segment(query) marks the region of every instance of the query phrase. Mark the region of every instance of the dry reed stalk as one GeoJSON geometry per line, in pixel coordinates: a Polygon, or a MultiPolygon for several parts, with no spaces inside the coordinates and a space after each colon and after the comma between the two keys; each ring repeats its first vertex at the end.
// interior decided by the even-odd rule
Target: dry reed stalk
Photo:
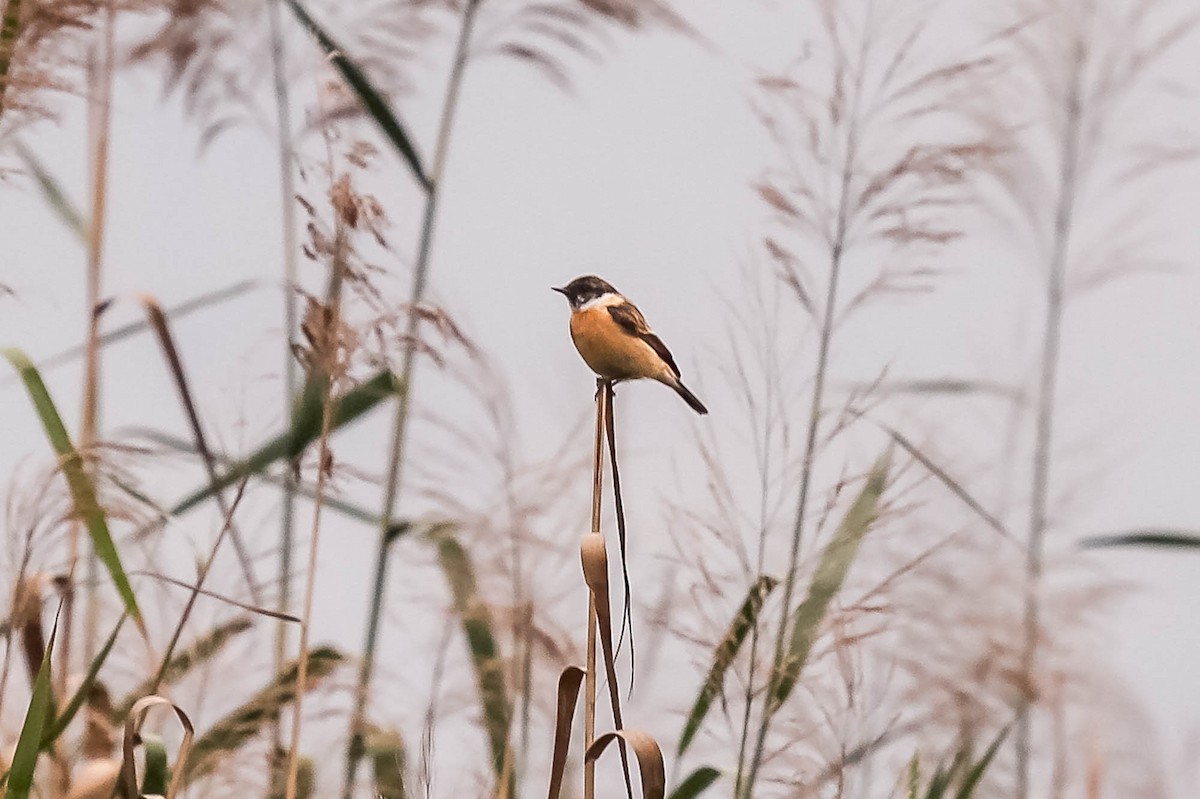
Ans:
{"type": "MultiPolygon", "coordinates": [[[[91,208],[87,247],[86,310],[87,327],[80,438],[80,449],[86,459],[95,447],[99,412],[99,307],[107,211],[108,171],[115,45],[115,0],[107,0],[102,37],[102,61],[97,75],[94,58],[88,60],[89,91],[87,115],[91,185],[91,208]]],[[[64,598],[63,632],[60,651],[63,680],[69,668],[74,622],[74,574],[79,553],[79,541],[83,526],[77,522],[72,525],[69,541],[67,594],[64,598]]],[[[93,553],[87,559],[88,590],[84,626],[84,655],[89,661],[94,655],[99,623],[97,559],[93,553]]],[[[65,685],[58,687],[60,694],[65,685]]]]}
{"type": "Polygon", "coordinates": [[[334,210],[335,228],[330,275],[325,305],[311,301],[302,330],[311,347],[306,358],[309,373],[306,386],[317,386],[321,392],[323,408],[318,447],[318,472],[313,509],[305,587],[304,606],[301,621],[297,677],[284,799],[296,799],[301,757],[299,753],[304,697],[307,689],[309,640],[319,552],[320,527],[325,494],[332,469],[332,455],[329,444],[336,401],[333,389],[346,379],[354,338],[345,327],[342,314],[342,288],[347,272],[350,231],[358,225],[359,214],[348,176],[334,180],[334,162],[330,132],[325,130],[326,153],[330,178],[329,198],[334,210]]]}
{"type": "Polygon", "coordinates": [[[390,528],[399,498],[415,366],[422,316],[419,312],[426,291],[439,194],[462,83],[468,59],[469,45],[480,0],[467,0],[462,16],[439,122],[420,235],[410,294],[401,370],[402,393],[397,399],[382,508],[371,602],[366,635],[351,718],[342,798],[351,799],[359,761],[362,757],[367,698],[373,673],[375,652],[377,648],[392,536],[390,528]]]}
{"type": "Polygon", "coordinates": [[[1044,305],[1036,369],[1032,451],[1029,463],[1029,500],[1023,605],[1021,673],[1028,692],[1022,699],[1015,737],[1017,797],[1029,796],[1033,754],[1032,712],[1039,693],[1040,649],[1044,648],[1042,594],[1046,540],[1053,527],[1052,511],[1063,333],[1071,294],[1101,285],[1153,259],[1152,243],[1131,236],[1149,205],[1128,200],[1139,182],[1197,154],[1194,134],[1183,137],[1165,121],[1144,114],[1137,101],[1166,56],[1190,36],[1200,19],[1194,11],[1164,3],[1100,3],[1095,0],[1041,0],[1017,4],[1017,11],[1031,21],[1017,30],[1011,91],[1020,92],[1024,107],[1036,103],[1028,118],[1003,118],[995,111],[997,127],[1015,130],[1012,158],[994,171],[1043,271],[1039,293],[1044,305]]]}
{"type": "MultiPolygon", "coordinates": [[[[597,689],[597,638],[598,616],[595,592],[589,590],[584,709],[584,732],[585,751],[591,747],[595,740],[595,709],[597,689]]],[[[598,379],[596,397],[596,420],[594,440],[591,525],[591,534],[602,535],[601,522],[601,507],[603,488],[603,439],[608,409],[609,383],[598,379]]],[[[595,762],[591,761],[584,764],[584,799],[595,799],[595,762]]]]}
{"type": "MultiPolygon", "coordinates": [[[[293,341],[297,328],[297,313],[295,293],[298,285],[297,228],[295,207],[294,162],[290,93],[287,83],[286,58],[281,16],[282,0],[268,0],[268,19],[276,112],[282,232],[284,359],[283,419],[290,419],[299,386],[298,365],[293,355],[293,341]]],[[[290,607],[295,506],[298,487],[294,469],[283,469],[283,500],[281,512],[280,555],[277,579],[278,587],[277,612],[286,613],[290,607]]],[[[276,629],[276,670],[282,667],[287,658],[288,637],[286,624],[281,622],[276,629]]],[[[279,732],[277,724],[274,733],[277,745],[279,732]]]]}

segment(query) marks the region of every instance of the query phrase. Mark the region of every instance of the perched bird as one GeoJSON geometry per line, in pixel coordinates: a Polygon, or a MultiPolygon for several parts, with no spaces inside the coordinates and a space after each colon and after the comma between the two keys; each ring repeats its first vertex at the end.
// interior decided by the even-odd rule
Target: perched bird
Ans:
{"type": "Polygon", "coordinates": [[[694,411],[702,415],[709,413],[700,400],[680,381],[680,372],[669,350],[652,330],[637,307],[607,282],[594,275],[577,277],[564,287],[551,287],[568,298],[572,311],[570,329],[572,340],[586,364],[600,377],[614,382],[644,378],[653,379],[674,389],[694,411]]]}

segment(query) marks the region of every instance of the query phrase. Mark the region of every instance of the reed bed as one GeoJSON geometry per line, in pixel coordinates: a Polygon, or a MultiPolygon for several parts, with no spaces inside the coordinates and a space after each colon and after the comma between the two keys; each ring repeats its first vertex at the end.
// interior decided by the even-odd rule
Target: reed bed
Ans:
{"type": "MultiPolygon", "coordinates": [[[[1149,192],[1196,159],[1195,135],[1139,111],[1191,95],[1171,58],[1195,43],[1196,18],[1181,1],[1004,0],[973,19],[952,3],[821,0],[742,12],[801,32],[784,57],[729,58],[727,31],[711,29],[705,12],[654,0],[375,0],[352,7],[314,0],[91,0],[68,3],[0,0],[0,191],[44,204],[84,263],[74,345],[52,353],[18,329],[4,332],[11,427],[40,432],[5,480],[0,770],[3,797],[496,797],[903,797],[907,798],[1169,796],[1168,777],[1142,750],[1145,715],[1098,654],[1112,646],[1097,633],[1123,593],[1100,564],[1129,546],[1196,548],[1192,530],[1148,527],[1088,538],[1095,555],[1057,538],[1068,468],[1061,444],[1071,302],[1155,261],[1171,230],[1149,192]],[[564,106],[628,47],[701,52],[738,76],[763,147],[746,182],[753,225],[688,353],[715,412],[686,428],[647,424],[642,388],[603,381],[579,384],[566,425],[529,429],[527,375],[505,368],[503,332],[478,324],[448,286],[471,286],[438,249],[478,233],[446,214],[475,176],[453,174],[459,143],[483,140],[472,81],[499,74],[541,81],[564,106]],[[178,302],[130,291],[113,250],[121,88],[150,76],[193,127],[197,158],[211,157],[229,137],[261,134],[273,149],[279,224],[260,230],[278,264],[178,302]],[[1026,265],[1036,331],[1011,370],[910,376],[892,350],[936,303],[981,240],[1026,265]],[[231,332],[274,365],[247,378],[233,362],[214,370],[206,341],[231,332]],[[58,113],[83,119],[79,153],[54,153],[37,138],[58,113]],[[643,465],[665,429],[688,434],[668,446],[683,464],[673,482],[643,465]],[[129,427],[120,401],[132,391],[157,407],[129,427]],[[240,302],[255,308],[222,331],[205,320],[240,302]],[[87,163],[83,190],[68,183],[75,155],[87,163]],[[118,355],[138,346],[136,387],[118,355]],[[960,434],[952,419],[989,420],[960,434]]],[[[705,282],[694,276],[661,296],[699,307],[705,282]]],[[[0,304],[22,302],[27,280],[0,273],[0,304]]]]}

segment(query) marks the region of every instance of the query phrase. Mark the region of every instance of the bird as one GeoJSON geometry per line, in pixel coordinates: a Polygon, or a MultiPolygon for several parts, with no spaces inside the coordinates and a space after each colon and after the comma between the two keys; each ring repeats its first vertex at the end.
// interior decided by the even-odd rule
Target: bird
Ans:
{"type": "Polygon", "coordinates": [[[702,402],[682,383],[680,371],[670,351],[649,326],[640,310],[609,283],[595,275],[585,275],[576,278],[564,286],[551,288],[566,297],[571,307],[570,332],[574,345],[585,362],[600,378],[614,382],[644,378],[655,380],[671,388],[698,414],[704,415],[709,412],[702,402]]]}

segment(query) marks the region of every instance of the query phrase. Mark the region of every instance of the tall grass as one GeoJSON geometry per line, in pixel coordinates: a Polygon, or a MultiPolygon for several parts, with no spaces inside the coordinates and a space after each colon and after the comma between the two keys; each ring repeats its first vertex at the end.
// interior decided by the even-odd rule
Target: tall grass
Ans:
{"type": "MultiPolygon", "coordinates": [[[[1137,124],[1122,115],[1152,92],[1160,61],[1191,34],[1197,19],[1162,3],[1145,3],[1135,9],[1091,0],[1052,0],[1048,2],[1015,4],[1014,68],[1000,89],[1000,97],[1025,96],[1024,112],[999,118],[996,128],[1017,131],[1009,157],[998,163],[997,175],[1007,196],[1006,213],[1018,219],[1038,268],[1043,313],[1033,392],[1036,399],[1029,477],[1029,505],[1022,669],[1026,683],[1038,692],[1038,652],[1043,629],[1039,617],[1047,534],[1052,530],[1055,448],[1064,329],[1071,296],[1123,277],[1155,257],[1154,248],[1089,224],[1092,219],[1105,218],[1125,229],[1135,229],[1147,209],[1141,202],[1144,181],[1192,154],[1196,143],[1181,139],[1165,124],[1137,124]]],[[[1032,713],[1029,701],[1024,702],[1016,731],[1017,795],[1024,798],[1032,793],[1032,713]]]]}
{"type": "MultiPolygon", "coordinates": [[[[0,154],[29,120],[50,113],[45,89],[71,86],[73,58],[62,43],[86,41],[98,55],[84,85],[91,181],[87,214],[72,211],[57,155],[14,149],[72,230],[86,232],[83,346],[38,362],[7,348],[28,426],[45,430],[47,475],[14,481],[9,498],[10,565],[0,703],[15,754],[2,768],[8,796],[223,795],[383,797],[623,795],[648,797],[817,795],[958,798],[998,794],[1011,771],[1005,746],[1015,717],[1015,793],[1037,794],[1044,762],[1051,795],[1118,790],[1069,736],[1068,711],[1097,695],[1069,651],[1107,583],[1095,581],[1063,599],[1045,581],[1061,465],[1055,458],[1069,298],[1119,275],[1110,265],[1136,250],[1094,220],[1146,209],[1132,186],[1193,153],[1130,111],[1171,48],[1189,39],[1194,20],[1164,1],[1120,8],[1109,0],[1004,3],[1002,23],[978,40],[946,41],[945,30],[972,30],[955,4],[817,0],[802,7],[806,52],[789,68],[755,75],[751,105],[772,147],[752,185],[760,225],[733,294],[703,328],[729,326],[734,348],[708,360],[733,402],[697,427],[698,474],[708,482],[673,499],[674,564],[628,570],[663,599],[655,626],[651,657],[616,657],[603,470],[606,432],[614,486],[618,483],[612,386],[598,385],[594,438],[579,430],[537,431],[560,446],[535,458],[515,425],[520,379],[501,373],[455,304],[437,306],[437,236],[473,236],[442,219],[455,141],[484,132],[456,129],[469,78],[503,58],[570,90],[583,63],[610,56],[619,30],[702,34],[658,0],[334,4],[317,0],[79,3],[53,20],[19,0],[0,3],[0,154]],[[248,283],[167,309],[145,296],[146,324],[109,327],[104,289],[121,265],[106,263],[110,153],[114,91],[128,66],[159,71],[209,143],[272,105],[282,219],[263,234],[281,243],[284,419],[248,453],[227,442],[239,430],[205,404],[210,388],[191,384],[172,325],[247,290],[248,283]],[[958,242],[1004,216],[1022,218],[1043,301],[1033,389],[859,374],[849,350],[861,344],[866,314],[900,300],[932,302],[958,242]],[[935,395],[950,402],[985,391],[1034,398],[1030,426],[1028,543],[1016,565],[1007,517],[976,498],[991,486],[951,468],[889,409],[898,396],[935,395]],[[147,428],[125,436],[104,424],[103,401],[122,390],[99,379],[105,348],[150,330],[162,353],[145,366],[172,379],[188,436],[147,428]],[[362,618],[338,618],[366,638],[357,660],[321,642],[320,602],[332,583],[364,596],[362,618]],[[69,431],[42,372],[82,358],[79,428],[69,431]],[[360,533],[374,531],[370,575],[336,575],[319,556],[332,545],[362,548],[360,533]],[[377,443],[363,464],[344,458],[339,436],[354,423],[377,443]],[[181,464],[197,467],[191,492],[163,498],[161,477],[181,464]],[[304,568],[296,572],[299,509],[311,509],[304,568]],[[264,554],[279,557],[274,581],[260,588],[254,575],[264,554]],[[391,204],[411,206],[411,229],[386,227],[391,204]],[[307,293],[300,253],[325,282],[307,293]],[[583,516],[591,460],[591,527],[577,539],[583,516]],[[203,540],[194,565],[179,555],[191,535],[203,540]],[[83,578],[75,566],[91,549],[98,565],[83,578]],[[158,706],[173,711],[182,727],[160,727],[158,706]],[[77,589],[88,589],[81,637],[77,589]],[[314,124],[294,128],[301,107],[314,124]]],[[[661,542],[641,491],[629,523],[635,557],[661,542]]],[[[661,484],[636,455],[625,456],[625,487],[661,484]]],[[[699,303],[697,280],[676,295],[699,303]]]]}

